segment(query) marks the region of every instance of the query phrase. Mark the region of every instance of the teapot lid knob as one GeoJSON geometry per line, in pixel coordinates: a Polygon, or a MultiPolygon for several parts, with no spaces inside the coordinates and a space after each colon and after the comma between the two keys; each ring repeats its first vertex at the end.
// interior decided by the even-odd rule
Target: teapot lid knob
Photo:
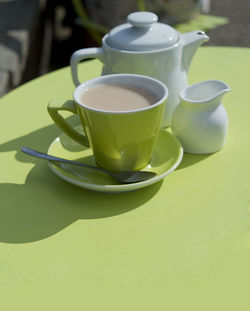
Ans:
{"type": "Polygon", "coordinates": [[[136,12],[129,14],[127,18],[127,22],[133,26],[138,27],[143,27],[145,28],[150,27],[150,26],[158,21],[158,16],[155,14],[151,12],[146,12],[136,12]]]}

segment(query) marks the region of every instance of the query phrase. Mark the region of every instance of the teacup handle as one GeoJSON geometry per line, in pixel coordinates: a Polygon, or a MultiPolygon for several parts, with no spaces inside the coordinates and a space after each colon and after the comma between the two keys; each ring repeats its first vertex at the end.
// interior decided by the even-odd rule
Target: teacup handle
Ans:
{"type": "Polygon", "coordinates": [[[77,114],[77,110],[75,104],[73,100],[61,101],[63,100],[59,100],[55,101],[50,101],[47,108],[50,115],[53,120],[60,129],[72,139],[79,143],[80,144],[89,147],[89,142],[86,136],[81,134],[75,130],[69,124],[59,113],[59,111],[66,111],[70,112],[74,114],[77,114]]]}
{"type": "Polygon", "coordinates": [[[80,83],[78,76],[77,66],[79,62],[85,59],[94,58],[100,59],[102,61],[104,52],[103,48],[84,48],[86,49],[81,49],[74,52],[71,57],[70,62],[72,78],[75,85],[76,86],[78,86],[80,83]]]}

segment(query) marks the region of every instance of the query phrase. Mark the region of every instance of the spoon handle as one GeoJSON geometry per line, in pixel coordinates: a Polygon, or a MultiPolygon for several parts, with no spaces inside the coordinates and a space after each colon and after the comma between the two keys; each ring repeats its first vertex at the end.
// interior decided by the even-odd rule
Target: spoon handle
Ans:
{"type": "Polygon", "coordinates": [[[24,147],[23,148],[22,146],[21,151],[29,155],[40,158],[45,159],[50,161],[54,161],[61,162],[73,165],[80,166],[93,169],[104,171],[104,170],[98,167],[86,164],[81,162],[75,161],[73,161],[57,157],[44,153],[40,152],[30,148],[24,147]]]}

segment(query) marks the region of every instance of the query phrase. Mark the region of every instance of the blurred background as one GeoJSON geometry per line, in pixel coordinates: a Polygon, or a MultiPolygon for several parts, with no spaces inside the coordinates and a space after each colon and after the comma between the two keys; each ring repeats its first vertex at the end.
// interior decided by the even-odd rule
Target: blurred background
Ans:
{"type": "Polygon", "coordinates": [[[101,38],[113,27],[125,22],[128,14],[135,11],[150,11],[158,14],[160,22],[168,23],[181,32],[196,30],[200,29],[206,31],[211,40],[204,45],[250,47],[250,0],[125,0],[56,0],[52,1],[46,0],[0,0],[0,97],[11,90],[28,81],[49,72],[69,65],[70,56],[75,50],[86,47],[101,46],[101,38]]]}

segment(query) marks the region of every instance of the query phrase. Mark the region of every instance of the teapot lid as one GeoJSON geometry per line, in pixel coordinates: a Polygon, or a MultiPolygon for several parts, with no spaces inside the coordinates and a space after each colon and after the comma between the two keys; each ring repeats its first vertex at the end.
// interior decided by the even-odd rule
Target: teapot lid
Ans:
{"type": "Polygon", "coordinates": [[[127,19],[127,23],[121,25],[116,27],[111,30],[107,37],[107,43],[112,47],[120,50],[135,51],[152,51],[167,48],[175,44],[178,40],[178,33],[175,29],[168,25],[161,23],[157,23],[158,19],[157,15],[153,13],[144,11],[145,12],[135,12],[128,15],[127,19]]]}

